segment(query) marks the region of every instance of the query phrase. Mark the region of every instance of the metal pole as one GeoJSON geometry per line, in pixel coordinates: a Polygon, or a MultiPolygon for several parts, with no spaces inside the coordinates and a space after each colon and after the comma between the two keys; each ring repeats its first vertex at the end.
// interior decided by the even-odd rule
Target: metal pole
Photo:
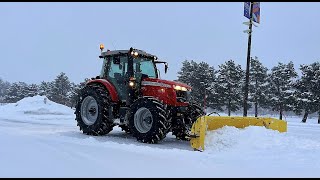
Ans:
{"type": "Polygon", "coordinates": [[[249,75],[250,59],[251,43],[252,25],[252,20],[253,2],[250,2],[250,18],[249,29],[248,44],[247,57],[246,74],[244,94],[243,108],[244,106],[243,112],[243,116],[245,117],[247,116],[248,106],[248,102],[247,104],[248,99],[249,75]]]}

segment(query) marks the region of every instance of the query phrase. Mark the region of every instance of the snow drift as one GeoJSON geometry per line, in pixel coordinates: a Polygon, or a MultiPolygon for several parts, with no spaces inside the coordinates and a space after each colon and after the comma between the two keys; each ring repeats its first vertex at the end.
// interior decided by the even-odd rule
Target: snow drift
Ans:
{"type": "Polygon", "coordinates": [[[73,113],[74,111],[70,108],[66,106],[59,104],[49,100],[46,96],[42,96],[39,95],[31,97],[27,97],[21,100],[16,103],[13,103],[2,106],[0,106],[0,113],[3,114],[14,114],[16,113],[20,114],[39,115],[69,115],[73,113]]]}

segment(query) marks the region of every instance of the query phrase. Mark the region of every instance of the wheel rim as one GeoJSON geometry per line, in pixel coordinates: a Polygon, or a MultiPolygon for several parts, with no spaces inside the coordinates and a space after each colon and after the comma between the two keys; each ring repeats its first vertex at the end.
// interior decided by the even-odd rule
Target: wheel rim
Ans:
{"type": "Polygon", "coordinates": [[[153,122],[153,118],[151,112],[146,108],[142,107],[137,110],[134,116],[134,124],[136,129],[141,133],[146,133],[151,129],[153,122]]]}
{"type": "Polygon", "coordinates": [[[98,105],[96,100],[91,96],[87,96],[83,101],[81,105],[81,115],[83,122],[87,125],[91,125],[95,123],[97,119],[98,115],[98,105]]]}

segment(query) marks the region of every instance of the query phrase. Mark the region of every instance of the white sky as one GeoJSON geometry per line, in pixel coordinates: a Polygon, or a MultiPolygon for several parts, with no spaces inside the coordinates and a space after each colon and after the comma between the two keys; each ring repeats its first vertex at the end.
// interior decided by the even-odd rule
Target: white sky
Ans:
{"type": "MultiPolygon", "coordinates": [[[[227,60],[232,59],[245,69],[246,60],[248,35],[242,32],[248,27],[241,23],[248,20],[243,16],[243,2],[174,3],[156,2],[145,3],[139,2],[130,3],[126,2],[116,3],[107,2],[95,3],[68,3],[64,2],[44,3],[29,2],[25,3],[7,3],[1,2],[0,7],[0,78],[12,82],[23,81],[29,83],[39,83],[43,80],[52,81],[61,72],[65,72],[69,77],[71,81],[78,83],[87,78],[93,77],[99,74],[102,62],[98,57],[100,53],[99,44],[104,42],[106,49],[128,49],[132,47],[144,50],[169,62],[169,71],[165,76],[162,70],[162,78],[171,80],[176,79],[177,73],[181,67],[181,62],[185,60],[205,61],[216,68],[227,60]]],[[[320,44],[320,2],[297,3],[261,2],[261,24],[253,28],[252,43],[252,56],[258,56],[264,65],[270,68],[280,62],[286,63],[292,60],[297,68],[302,64],[312,63],[319,60],[320,44]]]]}

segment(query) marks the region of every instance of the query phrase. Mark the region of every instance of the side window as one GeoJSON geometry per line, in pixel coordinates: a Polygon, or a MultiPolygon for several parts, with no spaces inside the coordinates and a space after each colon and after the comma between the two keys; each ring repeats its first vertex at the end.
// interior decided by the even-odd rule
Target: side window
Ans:
{"type": "Polygon", "coordinates": [[[105,59],[103,59],[102,67],[100,73],[100,77],[104,77],[105,75],[105,71],[107,67],[106,68],[107,64],[107,60],[105,59]]]}
{"type": "Polygon", "coordinates": [[[112,78],[115,78],[117,76],[123,76],[125,75],[127,66],[126,57],[120,57],[120,64],[114,64],[113,59],[114,58],[110,58],[111,63],[110,64],[108,76],[112,78]]]}

